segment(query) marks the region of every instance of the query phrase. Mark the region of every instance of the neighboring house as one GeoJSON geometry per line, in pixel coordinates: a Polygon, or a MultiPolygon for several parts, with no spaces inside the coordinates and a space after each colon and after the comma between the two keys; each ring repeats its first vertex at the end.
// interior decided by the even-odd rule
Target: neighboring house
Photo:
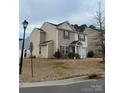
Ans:
{"type": "MultiPolygon", "coordinates": [[[[27,37],[25,40],[24,48],[23,57],[25,53],[25,49],[26,51],[26,55],[27,53],[26,57],[29,57],[30,55],[29,47],[30,43],[30,37],[27,37]]],[[[19,58],[21,55],[22,43],[23,39],[19,39],[19,58]]]]}
{"type": "Polygon", "coordinates": [[[59,49],[61,53],[63,56],[67,56],[68,54],[68,53],[72,52],[77,53],[79,54],[81,58],[86,58],[87,56],[87,39],[86,35],[82,32],[79,32],[74,29],[68,21],[65,21],[65,22],[58,24],[57,25],[52,23],[46,22],[43,24],[41,28],[35,28],[32,32],[30,36],[30,41],[33,42],[33,52],[32,52],[34,56],[44,58],[52,58],[55,52],[59,49]]]}
{"type": "Polygon", "coordinates": [[[102,54],[101,49],[102,51],[101,47],[101,43],[100,45],[101,41],[101,32],[100,32],[97,30],[92,29],[90,28],[86,28],[84,31],[84,32],[87,36],[88,52],[91,51],[95,52],[94,53],[94,56],[97,57],[101,57],[102,54]]]}

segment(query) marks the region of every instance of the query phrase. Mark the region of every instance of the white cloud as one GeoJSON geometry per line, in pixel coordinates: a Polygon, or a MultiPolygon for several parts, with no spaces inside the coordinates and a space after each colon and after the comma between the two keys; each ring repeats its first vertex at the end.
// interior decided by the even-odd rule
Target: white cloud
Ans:
{"type": "Polygon", "coordinates": [[[98,5],[98,1],[101,1],[102,3],[103,9],[104,7],[104,0],[20,0],[20,31],[24,30],[23,29],[21,26],[22,21],[26,19],[27,21],[28,19],[29,23],[27,30],[28,36],[34,27],[41,27],[42,23],[45,21],[49,21],[55,23],[60,23],[67,20],[74,24],[90,24],[94,23],[94,20],[92,20],[95,12],[96,12],[98,5]]]}
{"type": "Polygon", "coordinates": [[[82,13],[75,14],[70,16],[69,21],[74,24],[76,24],[76,23],[80,25],[83,24],[88,24],[92,23],[93,17],[94,17],[94,13],[84,12],[80,12],[82,13]]]}

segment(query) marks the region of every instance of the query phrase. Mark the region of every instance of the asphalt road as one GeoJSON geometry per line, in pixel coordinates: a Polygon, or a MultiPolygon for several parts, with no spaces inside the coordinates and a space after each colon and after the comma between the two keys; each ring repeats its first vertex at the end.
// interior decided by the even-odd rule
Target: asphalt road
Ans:
{"type": "Polygon", "coordinates": [[[19,89],[19,93],[105,93],[105,80],[103,79],[99,79],[101,80],[94,81],[90,81],[79,83],[69,85],[65,85],[51,86],[34,87],[30,87],[22,88],[19,89]]]}

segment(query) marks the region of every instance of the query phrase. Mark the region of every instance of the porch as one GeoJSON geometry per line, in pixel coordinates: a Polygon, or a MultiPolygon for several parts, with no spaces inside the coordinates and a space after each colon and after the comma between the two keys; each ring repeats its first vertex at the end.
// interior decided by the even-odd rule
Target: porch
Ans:
{"type": "Polygon", "coordinates": [[[81,55],[80,56],[80,58],[86,58],[87,56],[86,47],[83,47],[83,44],[79,41],[73,41],[70,45],[70,52],[77,54],[81,55]]]}
{"type": "Polygon", "coordinates": [[[60,46],[60,51],[63,56],[66,56],[70,53],[79,54],[80,58],[86,58],[87,57],[86,54],[87,56],[86,47],[83,47],[83,44],[79,41],[73,41],[73,42],[68,45],[70,46],[64,45],[60,46]]]}

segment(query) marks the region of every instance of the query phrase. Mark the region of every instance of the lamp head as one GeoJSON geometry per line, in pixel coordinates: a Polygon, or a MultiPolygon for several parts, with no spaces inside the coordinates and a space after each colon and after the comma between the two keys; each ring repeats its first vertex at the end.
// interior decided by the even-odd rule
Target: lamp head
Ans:
{"type": "Polygon", "coordinates": [[[22,24],[23,24],[24,29],[26,29],[28,24],[28,23],[25,19],[22,24]]]}

